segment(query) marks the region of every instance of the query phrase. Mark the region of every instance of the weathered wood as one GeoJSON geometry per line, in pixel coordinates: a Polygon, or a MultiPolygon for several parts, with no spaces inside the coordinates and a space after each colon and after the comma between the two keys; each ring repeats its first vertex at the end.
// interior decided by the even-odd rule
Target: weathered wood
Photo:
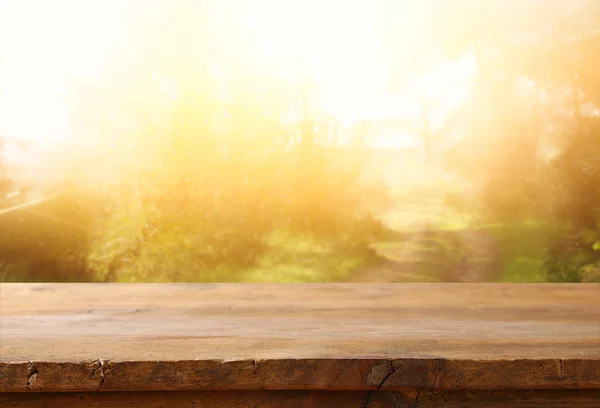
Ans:
{"type": "Polygon", "coordinates": [[[436,390],[567,389],[589,389],[600,388],[599,360],[562,360],[562,364],[572,368],[560,371],[561,360],[454,360],[432,359],[297,359],[290,357],[281,359],[225,361],[218,360],[130,361],[113,362],[105,361],[92,361],[75,363],[61,362],[6,363],[0,365],[1,392],[41,391],[46,392],[189,390],[274,390],[297,389],[324,390],[361,390],[414,388],[436,390]]]}
{"type": "Polygon", "coordinates": [[[510,408],[529,408],[533,407],[548,408],[597,408],[600,404],[600,393],[591,390],[583,391],[546,391],[462,392],[458,391],[442,392],[431,392],[411,390],[402,391],[338,391],[231,391],[225,392],[211,391],[193,392],[189,391],[175,392],[148,392],[144,393],[126,392],[84,393],[16,393],[0,394],[0,405],[15,408],[104,408],[108,407],[131,408],[234,408],[252,407],[273,408],[333,407],[338,408],[487,408],[495,407],[510,408]]]}
{"type": "Polygon", "coordinates": [[[431,390],[600,390],[600,284],[537,285],[465,284],[305,285],[195,284],[135,285],[98,284],[0,284],[0,392],[168,391],[229,390],[298,390],[361,391],[410,389],[431,390]]]}

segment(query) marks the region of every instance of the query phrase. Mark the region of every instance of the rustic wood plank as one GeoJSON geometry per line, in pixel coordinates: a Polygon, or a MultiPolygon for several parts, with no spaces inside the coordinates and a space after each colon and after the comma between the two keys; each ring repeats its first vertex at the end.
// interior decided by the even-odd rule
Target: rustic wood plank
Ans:
{"type": "Polygon", "coordinates": [[[231,390],[395,390],[400,389],[459,390],[600,389],[600,284],[519,285],[485,284],[286,285],[210,284],[119,285],[115,284],[0,284],[0,392],[40,391],[45,392],[231,390]]]}
{"type": "Polygon", "coordinates": [[[432,390],[539,389],[591,389],[600,388],[600,360],[458,360],[428,359],[301,359],[288,358],[284,359],[224,361],[217,360],[134,362],[91,361],[76,363],[54,362],[15,363],[0,364],[0,392],[41,391],[45,392],[188,390],[275,390],[298,389],[323,390],[360,390],[416,388],[432,390]],[[561,364],[573,367],[571,371],[560,371],[561,364]]]}
{"type": "Polygon", "coordinates": [[[403,391],[341,391],[337,392],[317,391],[256,391],[148,392],[64,393],[24,393],[0,394],[0,405],[15,408],[80,408],[104,408],[108,407],[129,408],[196,408],[231,407],[240,408],[247,407],[300,408],[304,407],[367,408],[489,408],[493,407],[520,408],[538,407],[543,408],[597,408],[600,404],[600,393],[593,391],[542,391],[538,390],[502,392],[430,392],[411,390],[403,391]]]}

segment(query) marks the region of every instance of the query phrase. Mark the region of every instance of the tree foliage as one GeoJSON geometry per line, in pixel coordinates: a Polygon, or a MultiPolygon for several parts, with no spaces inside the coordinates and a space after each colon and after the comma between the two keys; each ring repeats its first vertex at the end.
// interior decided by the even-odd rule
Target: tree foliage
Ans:
{"type": "MultiPolygon", "coordinates": [[[[103,76],[69,83],[75,134],[96,142],[71,162],[67,180],[99,204],[91,208],[94,220],[89,247],[89,265],[99,279],[144,279],[167,270],[186,268],[192,272],[178,275],[181,280],[196,279],[227,267],[238,272],[263,263],[275,236],[335,237],[335,251],[367,252],[369,235],[382,232],[367,210],[374,207],[372,198],[385,200],[386,194],[380,186],[366,186],[358,181],[364,171],[364,132],[356,132],[343,147],[340,142],[340,122],[313,107],[310,71],[299,59],[276,70],[257,57],[240,14],[240,0],[226,0],[227,6],[208,6],[209,2],[148,0],[143,7],[126,8],[127,30],[103,67],[103,76]],[[218,25],[225,15],[230,23],[225,28],[218,25]]],[[[548,237],[547,266],[549,280],[596,280],[600,253],[600,127],[598,123],[600,100],[600,4],[594,0],[526,0],[519,2],[469,0],[405,2],[382,0],[382,28],[389,90],[401,93],[418,82],[422,92],[413,100],[421,109],[421,116],[403,130],[423,136],[427,158],[433,150],[443,151],[444,166],[470,182],[477,207],[471,211],[495,222],[542,218],[557,226],[558,236],[548,237]],[[465,102],[454,111],[441,130],[431,127],[431,111],[435,104],[424,95],[424,76],[443,62],[468,56],[475,62],[476,71],[465,102]],[[463,136],[450,148],[441,140],[454,133],[463,136]]],[[[0,161],[0,197],[11,187],[0,161]]]]}
{"type": "Polygon", "coordinates": [[[121,53],[113,65],[111,83],[74,83],[74,105],[83,108],[74,112],[82,133],[103,127],[101,143],[81,167],[85,179],[100,166],[114,176],[111,183],[98,186],[99,196],[108,209],[95,235],[90,265],[101,279],[151,279],[165,273],[165,269],[187,269],[186,273],[173,279],[204,279],[220,269],[239,271],[257,264],[268,250],[269,237],[276,231],[291,230],[298,234],[312,234],[324,239],[338,233],[337,250],[342,251],[351,247],[357,252],[369,252],[366,241],[368,235],[380,231],[362,206],[363,186],[358,183],[361,164],[354,148],[339,149],[328,141],[333,123],[325,119],[318,128],[320,117],[308,108],[311,93],[304,83],[291,84],[284,79],[270,77],[242,53],[245,34],[243,30],[222,34],[219,27],[213,27],[209,13],[199,36],[197,19],[177,18],[177,24],[164,24],[177,16],[199,15],[200,2],[178,2],[174,6],[159,2],[131,27],[134,36],[125,40],[121,53]],[[227,34],[219,49],[212,48],[207,38],[227,34]],[[116,126],[115,117],[132,124],[133,131],[116,126]],[[281,117],[296,111],[297,120],[282,124],[281,117]]]}
{"type": "Polygon", "coordinates": [[[538,22],[525,26],[504,25],[502,36],[486,37],[472,48],[478,61],[478,73],[469,102],[463,106],[452,123],[465,133],[466,137],[446,154],[448,165],[473,181],[483,209],[495,218],[548,218],[560,228],[556,237],[549,237],[547,267],[549,280],[572,281],[598,279],[598,253],[593,247],[598,242],[600,221],[599,204],[600,176],[598,110],[600,99],[600,74],[596,68],[600,49],[600,8],[596,2],[579,1],[560,4],[549,2],[537,9],[541,12],[538,22]],[[512,40],[499,42],[500,38],[512,40]]]}

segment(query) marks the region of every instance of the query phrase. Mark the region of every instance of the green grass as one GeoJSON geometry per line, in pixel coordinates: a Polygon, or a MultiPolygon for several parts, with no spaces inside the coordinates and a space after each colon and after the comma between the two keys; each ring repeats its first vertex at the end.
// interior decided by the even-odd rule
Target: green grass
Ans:
{"type": "Polygon", "coordinates": [[[34,277],[29,277],[27,271],[27,265],[20,263],[5,263],[0,261],[0,282],[6,283],[19,282],[31,281],[35,281],[34,277]]]}
{"type": "Polygon", "coordinates": [[[340,248],[334,237],[323,238],[308,234],[300,234],[282,230],[276,230],[267,238],[267,249],[256,265],[243,272],[242,277],[244,281],[251,282],[328,282],[343,281],[354,271],[364,266],[378,261],[376,255],[368,249],[360,250],[351,250],[340,248]]]}
{"type": "MultiPolygon", "coordinates": [[[[377,262],[378,258],[374,252],[368,248],[343,244],[352,237],[321,237],[311,234],[282,229],[275,229],[265,237],[264,247],[255,248],[256,254],[255,261],[247,266],[227,262],[214,266],[208,266],[202,261],[211,256],[220,248],[208,244],[199,237],[188,237],[178,234],[161,234],[144,243],[142,250],[137,255],[124,257],[115,276],[108,276],[108,261],[96,262],[96,277],[97,281],[140,282],[331,282],[343,280],[354,271],[366,265],[377,262]]],[[[253,250],[249,248],[242,251],[246,253],[253,250]]]]}
{"type": "Polygon", "coordinates": [[[500,278],[501,282],[546,282],[546,272],[544,266],[548,240],[556,230],[547,223],[532,221],[524,222],[502,223],[486,226],[481,228],[495,238],[501,251],[502,267],[502,273],[500,278]]]}

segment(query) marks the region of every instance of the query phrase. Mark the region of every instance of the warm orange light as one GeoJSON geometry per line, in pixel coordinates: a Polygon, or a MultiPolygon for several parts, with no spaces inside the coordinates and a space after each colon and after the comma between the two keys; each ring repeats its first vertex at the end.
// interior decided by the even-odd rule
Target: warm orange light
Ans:
{"type": "MultiPolygon", "coordinates": [[[[316,109],[348,126],[367,120],[386,120],[420,116],[419,83],[415,78],[401,95],[391,93],[387,86],[384,30],[382,19],[385,12],[383,1],[294,1],[257,0],[249,2],[209,2],[211,25],[217,28],[211,40],[214,49],[219,49],[219,42],[231,42],[231,36],[242,29],[250,36],[238,51],[248,58],[248,64],[227,68],[235,70],[248,70],[250,66],[261,75],[283,77],[292,83],[301,83],[308,74],[313,85],[311,104],[316,109]],[[233,12],[242,17],[237,20],[229,18],[233,12]],[[244,27],[235,26],[242,20],[244,27]]],[[[120,44],[130,41],[132,21],[123,18],[124,14],[144,18],[144,10],[160,3],[106,1],[100,2],[58,0],[51,2],[15,1],[2,2],[0,14],[0,37],[2,42],[5,88],[0,96],[1,128],[4,133],[32,140],[43,146],[64,146],[64,140],[98,137],[102,136],[74,134],[68,98],[69,86],[75,81],[93,79],[116,89],[125,86],[112,76],[110,68],[126,63],[118,59],[120,44]]],[[[468,75],[473,67],[460,61],[443,65],[423,74],[422,79],[426,97],[435,105],[433,116],[442,118],[462,101],[467,91],[468,75]]],[[[379,147],[397,145],[402,132],[397,132],[396,136],[378,136],[379,147]]],[[[155,77],[167,94],[177,95],[180,90],[172,86],[166,89],[169,78],[160,78],[160,73],[155,77]]],[[[163,33],[147,32],[148,37],[160,38],[163,33]]],[[[227,98],[226,86],[222,93],[227,98]]]]}

